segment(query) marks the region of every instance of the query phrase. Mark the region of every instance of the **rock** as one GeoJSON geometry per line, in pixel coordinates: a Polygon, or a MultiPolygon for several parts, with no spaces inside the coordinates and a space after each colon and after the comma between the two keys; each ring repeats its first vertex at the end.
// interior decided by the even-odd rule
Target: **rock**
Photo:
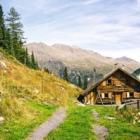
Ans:
{"type": "Polygon", "coordinates": [[[133,120],[133,124],[136,124],[136,122],[137,121],[133,120]]]}
{"type": "Polygon", "coordinates": [[[97,121],[99,119],[99,115],[94,109],[93,111],[93,116],[97,121]]]}
{"type": "Polygon", "coordinates": [[[106,119],[111,120],[115,120],[116,118],[108,116],[105,116],[106,119]]]}
{"type": "Polygon", "coordinates": [[[50,105],[48,102],[43,102],[43,104],[47,106],[50,105]]]}
{"type": "Polygon", "coordinates": [[[105,140],[105,139],[108,134],[108,129],[105,127],[101,125],[95,125],[94,127],[93,125],[93,130],[96,135],[97,139],[98,140],[105,140]]]}
{"type": "Polygon", "coordinates": [[[38,89],[34,89],[33,92],[33,93],[38,94],[39,92],[39,90],[38,89]]]}
{"type": "Polygon", "coordinates": [[[0,61],[0,68],[2,69],[6,69],[7,67],[8,66],[4,63],[6,62],[0,61]]]}
{"type": "Polygon", "coordinates": [[[5,117],[0,116],[0,123],[3,123],[5,119],[3,118],[5,117]]]}
{"type": "Polygon", "coordinates": [[[81,103],[77,103],[78,106],[85,106],[85,105],[81,103]]]}
{"type": "Polygon", "coordinates": [[[60,89],[64,91],[66,89],[64,87],[60,87],[62,88],[60,89]]]}

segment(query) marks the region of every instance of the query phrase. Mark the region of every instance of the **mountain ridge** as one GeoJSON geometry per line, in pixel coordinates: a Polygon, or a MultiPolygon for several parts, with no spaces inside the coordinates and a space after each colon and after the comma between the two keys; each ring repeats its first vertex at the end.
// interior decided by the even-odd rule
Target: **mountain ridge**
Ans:
{"type": "Polygon", "coordinates": [[[138,61],[132,59],[125,56],[119,57],[120,58],[115,58],[104,56],[96,52],[89,50],[83,49],[79,47],[75,46],[62,44],[58,44],[48,45],[44,43],[39,43],[35,42],[37,43],[30,43],[24,46],[30,51],[28,52],[34,52],[37,59],[41,67],[44,67],[45,63],[47,64],[47,61],[51,60],[54,61],[59,61],[61,62],[68,67],[72,68],[73,69],[77,68],[81,69],[81,68],[86,70],[90,69],[89,70],[93,69],[93,67],[97,68],[101,74],[102,73],[105,73],[110,71],[114,66],[114,64],[119,63],[119,65],[120,67],[124,65],[125,65],[127,70],[130,71],[130,68],[132,72],[133,71],[138,68],[140,67],[140,62],[136,62],[138,61]],[[99,69],[103,69],[104,67],[109,70],[99,70],[99,69]]]}

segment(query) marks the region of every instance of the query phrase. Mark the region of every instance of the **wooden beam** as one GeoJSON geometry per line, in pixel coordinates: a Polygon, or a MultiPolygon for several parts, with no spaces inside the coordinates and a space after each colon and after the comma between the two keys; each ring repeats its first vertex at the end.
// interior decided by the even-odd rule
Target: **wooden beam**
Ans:
{"type": "Polygon", "coordinates": [[[92,97],[90,92],[90,94],[90,105],[91,103],[91,99],[92,97]]]}

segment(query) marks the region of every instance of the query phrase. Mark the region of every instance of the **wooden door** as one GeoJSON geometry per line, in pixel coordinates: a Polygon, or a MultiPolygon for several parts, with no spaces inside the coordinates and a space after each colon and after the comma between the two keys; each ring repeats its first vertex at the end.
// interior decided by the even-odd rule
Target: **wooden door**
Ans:
{"type": "Polygon", "coordinates": [[[117,105],[120,105],[122,102],[122,93],[115,93],[115,101],[117,105]]]}

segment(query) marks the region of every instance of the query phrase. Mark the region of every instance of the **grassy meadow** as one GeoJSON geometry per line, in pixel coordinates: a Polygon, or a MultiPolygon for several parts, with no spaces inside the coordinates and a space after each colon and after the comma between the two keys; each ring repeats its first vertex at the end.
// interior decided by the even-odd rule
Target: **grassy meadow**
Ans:
{"type": "Polygon", "coordinates": [[[115,107],[107,106],[87,106],[83,107],[79,107],[69,108],[68,115],[68,116],[63,124],[62,124],[55,130],[49,134],[47,138],[44,139],[47,140],[63,140],[61,139],[69,140],[73,139],[74,140],[96,140],[96,136],[95,135],[92,131],[93,130],[92,125],[94,128],[94,125],[99,124],[105,126],[107,129],[108,127],[109,134],[106,139],[109,140],[139,140],[140,138],[140,123],[134,124],[128,119],[130,117],[129,116],[126,110],[126,112],[128,116],[128,118],[123,117],[122,118],[121,114],[115,111],[115,107]],[[92,114],[93,110],[94,110],[99,113],[99,120],[96,120],[93,116],[92,114]],[[107,119],[107,117],[108,117],[113,117],[116,119],[112,120],[107,119]]]}

